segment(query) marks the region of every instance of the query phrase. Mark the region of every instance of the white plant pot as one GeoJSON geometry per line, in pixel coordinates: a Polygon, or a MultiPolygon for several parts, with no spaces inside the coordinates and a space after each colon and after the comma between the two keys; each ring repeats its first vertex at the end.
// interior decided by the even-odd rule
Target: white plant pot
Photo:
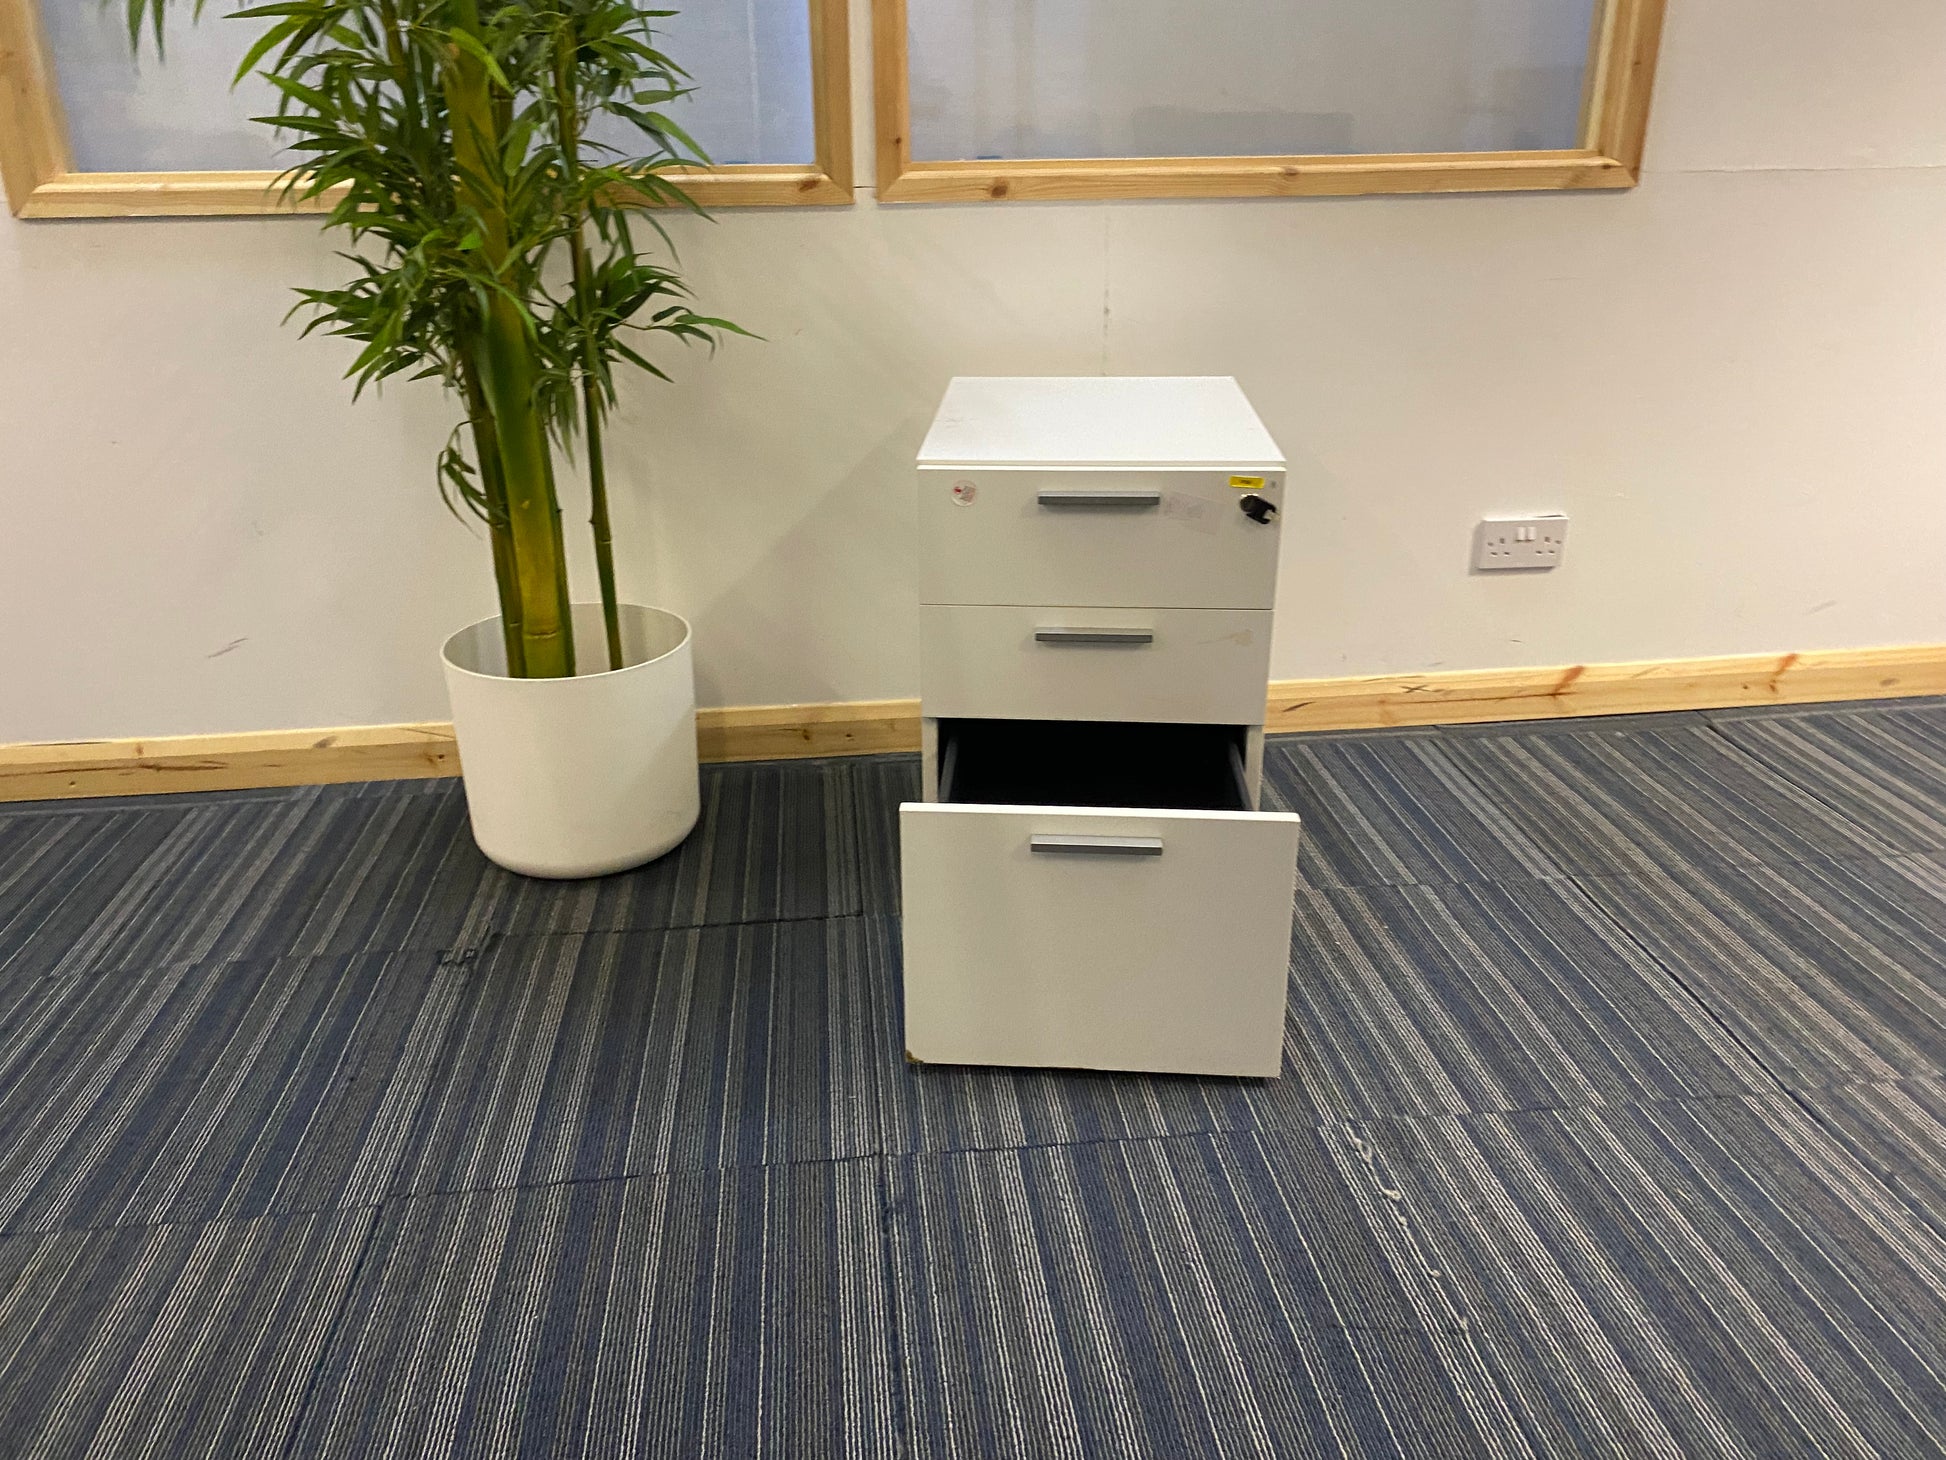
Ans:
{"type": "Polygon", "coordinates": [[[508,678],[500,618],[486,619],[454,634],[443,647],[443,662],[474,837],[485,856],[513,872],[544,878],[584,878],[612,873],[648,862],[677,846],[695,825],[700,808],[694,681],[689,625],[674,613],[629,604],[619,606],[625,667],[610,672],[600,605],[575,605],[573,618],[579,674],[569,679],[508,678]]]}

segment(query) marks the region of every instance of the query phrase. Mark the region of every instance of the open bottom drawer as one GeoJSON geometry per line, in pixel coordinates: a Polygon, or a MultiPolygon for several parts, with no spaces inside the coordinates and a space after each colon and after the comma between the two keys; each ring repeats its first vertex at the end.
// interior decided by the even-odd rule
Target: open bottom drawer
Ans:
{"type": "Polygon", "coordinates": [[[1274,1076],[1280,1065],[1299,825],[1297,816],[1246,811],[1237,736],[1221,727],[1090,726],[1100,752],[1064,775],[1056,762],[1074,727],[1044,726],[1049,758],[1035,758],[1036,726],[968,720],[941,727],[941,801],[901,807],[907,1048],[913,1059],[933,1062],[1274,1076]]]}

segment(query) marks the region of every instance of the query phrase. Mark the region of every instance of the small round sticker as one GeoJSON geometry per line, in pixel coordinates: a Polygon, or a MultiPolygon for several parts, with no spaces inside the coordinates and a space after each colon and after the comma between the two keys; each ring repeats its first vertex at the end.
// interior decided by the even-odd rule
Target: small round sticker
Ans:
{"type": "Polygon", "coordinates": [[[952,495],[955,502],[960,505],[971,505],[975,499],[977,491],[976,485],[971,481],[963,480],[955,483],[952,488],[952,495]]]}

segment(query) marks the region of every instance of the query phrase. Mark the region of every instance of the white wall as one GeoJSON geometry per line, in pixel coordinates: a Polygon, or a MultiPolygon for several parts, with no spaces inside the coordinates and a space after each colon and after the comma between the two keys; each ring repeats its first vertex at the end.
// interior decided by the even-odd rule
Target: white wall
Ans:
{"type": "MultiPolygon", "coordinates": [[[[1645,183],[1631,194],[1118,205],[982,205],[740,213],[680,233],[702,299],[769,338],[684,361],[679,385],[635,390],[615,455],[625,498],[623,588],[693,617],[706,704],[897,698],[917,691],[908,464],[950,373],[1236,373],[1294,461],[1275,673],[1295,677],[1946,641],[1946,10],[1934,0],[1681,0],[1672,10],[1645,183]],[[1468,575],[1471,524],[1487,511],[1528,509],[1574,514],[1568,563],[1545,577],[1468,575]]],[[[443,718],[435,649],[445,632],[492,609],[485,548],[439,506],[429,468],[449,409],[424,387],[353,405],[336,377],[348,353],[278,326],[292,285],[331,277],[330,247],[308,221],[0,223],[0,741],[184,733],[443,718]]]]}

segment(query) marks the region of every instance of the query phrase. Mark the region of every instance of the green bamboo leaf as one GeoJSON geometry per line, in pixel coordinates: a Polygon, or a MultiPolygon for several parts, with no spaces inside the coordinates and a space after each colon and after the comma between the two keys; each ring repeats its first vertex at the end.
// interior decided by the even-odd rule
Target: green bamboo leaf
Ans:
{"type": "Polygon", "coordinates": [[[514,83],[508,79],[499,62],[480,40],[469,31],[462,28],[455,28],[445,32],[446,38],[455,46],[480,62],[494,85],[507,92],[515,91],[514,83]]]}
{"type": "Polygon", "coordinates": [[[232,80],[233,87],[254,71],[257,65],[268,52],[281,44],[289,37],[302,28],[302,20],[288,19],[262,33],[249,48],[233,73],[232,80]]]}

